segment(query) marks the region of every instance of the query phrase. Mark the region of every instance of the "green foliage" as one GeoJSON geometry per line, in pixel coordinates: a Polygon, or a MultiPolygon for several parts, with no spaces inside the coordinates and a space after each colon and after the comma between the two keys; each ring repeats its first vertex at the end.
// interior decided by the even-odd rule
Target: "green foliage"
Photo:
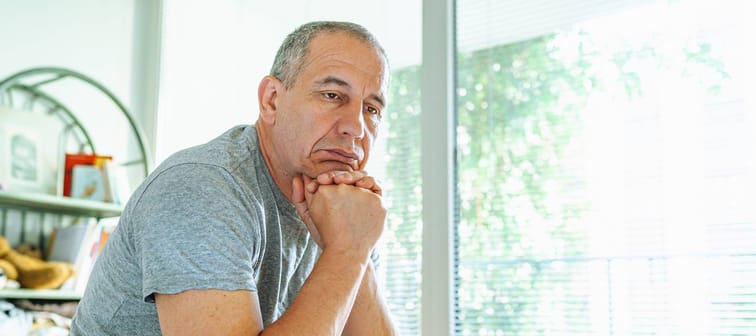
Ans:
{"type": "Polygon", "coordinates": [[[537,299],[540,294],[569,291],[571,284],[567,275],[539,260],[584,254],[585,239],[580,232],[565,224],[565,219],[579,218],[586,205],[576,198],[563,197],[566,191],[561,189],[568,182],[574,179],[565,168],[564,159],[574,133],[579,130],[586,93],[598,80],[591,72],[589,57],[581,47],[570,60],[563,59],[555,42],[556,36],[552,35],[531,40],[458,55],[458,125],[457,160],[460,221],[458,226],[460,267],[459,322],[491,331],[506,329],[514,333],[543,333],[547,325],[529,325],[527,317],[537,315],[547,302],[537,299]]]}
{"type": "MultiPolygon", "coordinates": [[[[493,331],[514,335],[544,335],[561,329],[566,322],[555,316],[546,320],[536,318],[569,311],[587,311],[590,297],[585,277],[596,265],[590,262],[570,263],[565,260],[588,260],[588,238],[583,218],[589,209],[580,161],[574,157],[587,103],[593,93],[621,88],[628,100],[644,95],[644,74],[636,64],[674,70],[683,76],[707,76],[707,83],[718,83],[728,77],[724,67],[712,54],[709,44],[699,43],[682,51],[687,62],[678,67],[667,60],[675,58],[661,53],[653,43],[608,48],[592,40],[590,34],[580,31],[557,34],[457,55],[457,143],[456,152],[458,219],[457,228],[457,320],[459,332],[485,334],[493,331]]],[[[389,303],[403,330],[409,334],[417,334],[419,296],[412,294],[409,302],[396,302],[400,295],[419,292],[419,270],[412,265],[419,264],[421,249],[420,109],[420,68],[416,66],[393,71],[390,111],[384,121],[388,130],[386,145],[388,150],[386,197],[389,207],[386,259],[404,258],[407,263],[388,265],[389,303]]],[[[590,327],[590,315],[570,316],[569,322],[590,327]]],[[[709,88],[714,92],[719,84],[709,88]]]]}
{"type": "Polygon", "coordinates": [[[392,84],[389,94],[390,105],[387,115],[383,117],[382,126],[385,130],[388,158],[386,169],[387,173],[384,189],[392,191],[386,193],[385,200],[390,210],[387,219],[387,226],[383,240],[385,245],[381,255],[389,262],[384,263],[387,279],[387,302],[404,335],[419,335],[420,277],[418,266],[421,258],[421,217],[422,205],[420,171],[420,153],[418,149],[420,141],[420,94],[419,67],[415,66],[397,70],[392,73],[392,84]]]}

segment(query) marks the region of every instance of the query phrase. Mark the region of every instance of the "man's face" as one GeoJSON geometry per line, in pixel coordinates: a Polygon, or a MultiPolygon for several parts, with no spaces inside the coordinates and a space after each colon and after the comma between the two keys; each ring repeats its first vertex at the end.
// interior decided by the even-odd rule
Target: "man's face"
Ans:
{"type": "Polygon", "coordinates": [[[387,78],[384,61],[379,51],[368,44],[343,33],[319,35],[312,40],[302,68],[291,88],[279,90],[276,118],[273,128],[275,154],[283,161],[281,167],[291,176],[303,174],[313,177],[332,170],[360,170],[364,168],[377,133],[384,107],[387,78]]]}

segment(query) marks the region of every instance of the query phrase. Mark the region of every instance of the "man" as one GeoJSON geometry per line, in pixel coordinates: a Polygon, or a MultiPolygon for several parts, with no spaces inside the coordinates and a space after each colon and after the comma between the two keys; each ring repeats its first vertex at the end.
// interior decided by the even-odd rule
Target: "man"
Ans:
{"type": "Polygon", "coordinates": [[[381,187],[363,171],[380,123],[388,83],[388,66],[384,51],[372,35],[359,25],[340,22],[313,22],[300,27],[286,38],[277,54],[270,75],[263,78],[258,89],[260,116],[254,127],[237,126],[208,143],[176,153],[153,172],[135,192],[97,262],[73,322],[72,334],[175,335],[375,335],[396,334],[376,284],[372,250],[383,229],[386,211],[381,202],[381,187]]]}

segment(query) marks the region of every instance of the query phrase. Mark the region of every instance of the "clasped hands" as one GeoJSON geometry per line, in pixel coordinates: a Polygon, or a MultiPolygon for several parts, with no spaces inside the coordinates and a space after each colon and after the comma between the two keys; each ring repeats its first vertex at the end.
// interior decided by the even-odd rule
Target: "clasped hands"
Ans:
{"type": "Polygon", "coordinates": [[[315,180],[305,175],[294,178],[292,185],[292,200],[297,211],[305,223],[315,242],[324,250],[329,249],[349,253],[367,254],[373,248],[383,231],[386,213],[382,200],[382,189],[376,180],[363,171],[334,171],[318,175],[315,180]]]}

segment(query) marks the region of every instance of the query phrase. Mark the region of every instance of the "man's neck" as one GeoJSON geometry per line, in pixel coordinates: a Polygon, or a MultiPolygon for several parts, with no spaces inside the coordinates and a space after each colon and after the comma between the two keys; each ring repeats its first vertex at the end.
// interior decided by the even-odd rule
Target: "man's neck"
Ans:
{"type": "Polygon", "coordinates": [[[286,198],[291,202],[292,200],[292,183],[293,177],[291,177],[287,171],[280,169],[271,155],[270,151],[272,146],[270,140],[270,135],[265,127],[261,126],[259,120],[254,126],[256,130],[258,139],[258,143],[267,168],[275,184],[286,198]]]}

